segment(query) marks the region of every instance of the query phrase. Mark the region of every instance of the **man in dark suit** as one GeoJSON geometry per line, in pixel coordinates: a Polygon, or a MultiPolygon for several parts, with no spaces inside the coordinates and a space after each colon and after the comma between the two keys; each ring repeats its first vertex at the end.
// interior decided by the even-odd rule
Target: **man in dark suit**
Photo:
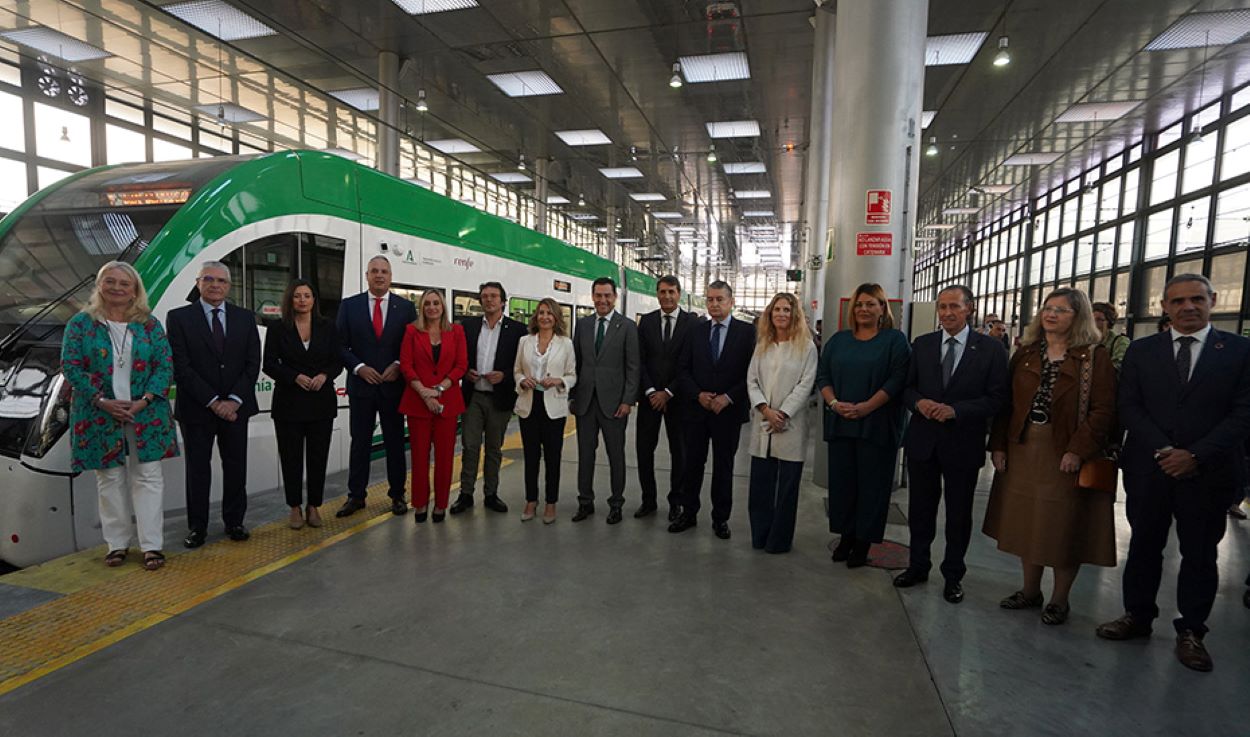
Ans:
{"type": "Polygon", "coordinates": [[[500,283],[492,281],[479,286],[479,299],[484,316],[467,318],[462,322],[467,344],[468,370],[461,382],[466,409],[462,419],[462,465],[459,496],[449,509],[453,516],[471,508],[482,448],[485,442],[484,484],[484,507],[503,514],[508,508],[498,495],[503,439],[517,399],[514,370],[518,343],[528,330],[525,325],[502,314],[507,292],[500,283]]]}
{"type": "Polygon", "coordinates": [[[675,521],[680,512],[681,485],[685,459],[681,411],[682,404],[673,400],[678,360],[689,338],[690,329],[699,319],[677,306],[682,292],[677,276],[665,275],[657,281],[657,295],[660,308],[643,316],[638,326],[641,370],[639,409],[636,431],[636,442],[639,478],[642,494],[642,503],[634,516],[641,519],[657,511],[657,483],[654,465],[661,423],[665,428],[671,460],[670,483],[667,497],[669,506],[668,521],[675,521]]]}
{"type": "Polygon", "coordinates": [[[594,513],[594,480],[599,436],[602,434],[610,468],[611,492],[607,524],[615,524],[621,521],[625,482],[625,437],[629,414],[638,395],[640,370],[637,326],[614,310],[617,297],[616,282],[608,277],[600,277],[591,284],[595,313],[580,319],[573,339],[577,370],[577,382],[573,390],[572,409],[576,416],[579,460],[578,481],[578,509],[573,522],[582,521],[594,513]]]}
{"type": "Polygon", "coordinates": [[[1162,573],[1163,554],[1174,517],[1182,559],[1177,586],[1176,657],[1186,667],[1203,672],[1212,670],[1212,660],[1205,647],[1206,622],[1218,590],[1218,544],[1225,532],[1226,509],[1241,493],[1245,477],[1244,440],[1250,432],[1250,340],[1210,327],[1209,318],[1217,297],[1207,277],[1183,273],[1167,281],[1161,306],[1173,320],[1170,330],[1132,342],[1122,363],[1118,397],[1120,420],[1128,433],[1121,458],[1126,492],[1126,513],[1133,532],[1123,576],[1124,615],[1097,628],[1098,637],[1117,641],[1149,636],[1159,611],[1156,599],[1162,573]]]}
{"type": "Polygon", "coordinates": [[[350,411],[350,445],[347,499],[335,517],[346,517],[365,507],[375,423],[380,424],[384,443],[391,510],[394,515],[404,515],[407,509],[404,498],[407,475],[402,416],[398,409],[405,385],[399,363],[400,349],[407,325],[416,319],[416,309],[412,302],[389,292],[392,277],[389,259],[378,254],[369,260],[365,274],[369,291],[345,299],[340,305],[337,318],[337,330],[342,346],[343,365],[348,372],[347,387],[350,411]]]}
{"type": "Polygon", "coordinates": [[[712,446],[713,465],[711,491],[713,531],[721,540],[730,538],[728,523],[732,506],[733,464],[741,436],[741,425],[748,421],[750,406],[746,383],[748,367],[755,348],[755,329],[750,323],[732,319],[731,313],[734,302],[732,288],[722,280],[708,285],[706,296],[708,320],[694,326],[679,363],[675,399],[684,403],[686,457],[681,514],[668,528],[670,533],[679,533],[696,526],[709,440],[712,446]]]}
{"type": "Polygon", "coordinates": [[[895,587],[906,588],[927,581],[931,566],[930,547],[935,536],[939,501],[946,495],[946,552],[940,569],[945,580],[943,596],[950,603],[963,601],[962,580],[966,570],[964,559],[971,538],[973,497],[980,469],[984,466],[989,422],[1007,402],[1009,396],[1007,354],[1001,342],[988,335],[971,330],[969,321],[975,310],[974,296],[968,286],[954,285],[939,292],[937,310],[941,329],[915,339],[903,401],[912,412],[903,443],[907,454],[910,495],[908,522],[911,540],[910,566],[894,580],[895,587]]]}
{"type": "Polygon", "coordinates": [[[196,281],[200,296],[194,303],[169,311],[166,323],[173,356],[176,387],[175,419],[179,422],[185,446],[185,485],[189,532],[183,543],[189,549],[204,545],[208,525],[212,448],[216,441],[222,465],[222,515],[228,537],[235,541],[246,541],[250,536],[243,523],[247,507],[246,485],[247,471],[248,418],[259,412],[254,390],[261,366],[261,343],[254,313],[226,302],[232,279],[227,265],[210,260],[202,265],[196,281]]]}

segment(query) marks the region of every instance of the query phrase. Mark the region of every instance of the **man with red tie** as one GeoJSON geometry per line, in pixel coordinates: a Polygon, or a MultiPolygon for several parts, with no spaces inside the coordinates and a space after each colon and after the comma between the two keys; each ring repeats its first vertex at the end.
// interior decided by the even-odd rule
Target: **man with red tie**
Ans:
{"type": "Polygon", "coordinates": [[[412,302],[389,292],[392,277],[389,259],[379,254],[369,260],[365,275],[369,291],[345,299],[341,304],[337,318],[337,329],[342,345],[342,361],[348,372],[347,388],[350,410],[350,445],[347,501],[336,513],[336,517],[346,517],[365,507],[375,424],[380,424],[383,437],[392,514],[403,515],[407,510],[404,496],[407,473],[407,464],[404,451],[403,418],[398,409],[405,385],[399,362],[401,346],[406,327],[416,319],[416,310],[412,302]]]}

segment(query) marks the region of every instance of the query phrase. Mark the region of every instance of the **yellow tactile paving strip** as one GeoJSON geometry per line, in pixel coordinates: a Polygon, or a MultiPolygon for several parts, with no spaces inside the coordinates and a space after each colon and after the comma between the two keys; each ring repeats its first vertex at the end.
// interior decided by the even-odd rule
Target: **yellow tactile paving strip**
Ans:
{"type": "MultiPolygon", "coordinates": [[[[158,572],[148,572],[139,565],[140,555],[134,550],[124,566],[110,570],[102,564],[103,547],[76,554],[74,563],[60,566],[56,562],[5,576],[5,583],[60,592],[66,595],[0,621],[0,694],[4,694],[134,634],[374,526],[392,519],[384,482],[370,487],[367,508],[350,517],[338,520],[333,515],[343,498],[328,500],[323,507],[325,525],[318,529],[289,530],[284,520],[253,528],[250,541],[238,544],[223,538],[198,550],[175,555],[171,545],[168,564],[158,572]],[[98,566],[92,576],[89,562],[98,566]]],[[[504,450],[520,448],[519,433],[512,433],[505,442],[504,450]]],[[[457,454],[453,478],[458,478],[460,458],[457,454]]]]}

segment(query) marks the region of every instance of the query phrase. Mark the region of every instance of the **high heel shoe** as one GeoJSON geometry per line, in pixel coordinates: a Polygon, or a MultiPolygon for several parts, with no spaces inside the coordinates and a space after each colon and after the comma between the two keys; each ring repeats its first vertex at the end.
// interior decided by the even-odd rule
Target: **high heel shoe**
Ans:
{"type": "Polygon", "coordinates": [[[418,524],[425,522],[428,516],[428,510],[422,509],[423,510],[414,511],[414,522],[418,524]]]}
{"type": "MultiPolygon", "coordinates": [[[[547,504],[545,508],[542,520],[544,524],[551,524],[555,522],[557,518],[556,513],[556,504],[547,504]]],[[[1250,604],[1246,605],[1250,607],[1250,604]]]]}
{"type": "Polygon", "coordinates": [[[289,512],[288,525],[291,530],[298,530],[303,528],[305,523],[300,507],[291,507],[289,512]]]}
{"type": "Polygon", "coordinates": [[[527,503],[521,516],[521,521],[525,522],[533,520],[535,516],[535,512],[537,504],[536,502],[527,502],[527,503]]]}
{"type": "Polygon", "coordinates": [[[305,516],[306,524],[311,528],[320,528],[323,524],[318,507],[310,505],[306,507],[305,516]]]}
{"type": "Polygon", "coordinates": [[[441,523],[444,521],[446,514],[446,509],[442,510],[436,510],[432,513],[431,518],[432,523],[441,523]]]}

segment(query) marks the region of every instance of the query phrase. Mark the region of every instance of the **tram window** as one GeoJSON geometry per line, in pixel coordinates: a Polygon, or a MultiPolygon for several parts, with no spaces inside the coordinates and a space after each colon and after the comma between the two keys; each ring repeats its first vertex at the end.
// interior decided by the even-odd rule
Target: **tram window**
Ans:
{"type": "Polygon", "coordinates": [[[391,293],[409,300],[413,303],[417,310],[418,317],[420,317],[420,301],[423,293],[430,290],[438,291],[442,297],[445,305],[447,301],[445,289],[439,287],[399,284],[392,284],[391,293]]]}
{"type": "Polygon", "coordinates": [[[255,313],[262,324],[270,325],[281,319],[281,301],[286,288],[291,281],[298,276],[298,265],[295,258],[300,234],[286,233],[267,237],[248,244],[243,248],[243,281],[242,304],[255,313]]]}
{"type": "Polygon", "coordinates": [[[577,317],[578,319],[594,314],[595,311],[593,307],[589,306],[580,305],[576,307],[577,317]]]}
{"type": "Polygon", "coordinates": [[[560,303],[561,310],[565,328],[566,334],[571,336],[573,329],[573,307],[569,304],[560,303]]]}
{"type": "Polygon", "coordinates": [[[528,325],[529,320],[536,310],[539,300],[535,299],[520,297],[513,297],[509,299],[509,316],[513,319],[528,325]]]}
{"type": "Polygon", "coordinates": [[[343,240],[317,234],[301,234],[300,249],[300,276],[311,282],[318,297],[321,316],[332,323],[336,320],[338,309],[342,299],[345,244],[343,240]]]}
{"type": "Polygon", "coordinates": [[[469,317],[483,316],[483,312],[480,301],[476,293],[455,290],[453,291],[452,320],[458,322],[469,317]]]}

